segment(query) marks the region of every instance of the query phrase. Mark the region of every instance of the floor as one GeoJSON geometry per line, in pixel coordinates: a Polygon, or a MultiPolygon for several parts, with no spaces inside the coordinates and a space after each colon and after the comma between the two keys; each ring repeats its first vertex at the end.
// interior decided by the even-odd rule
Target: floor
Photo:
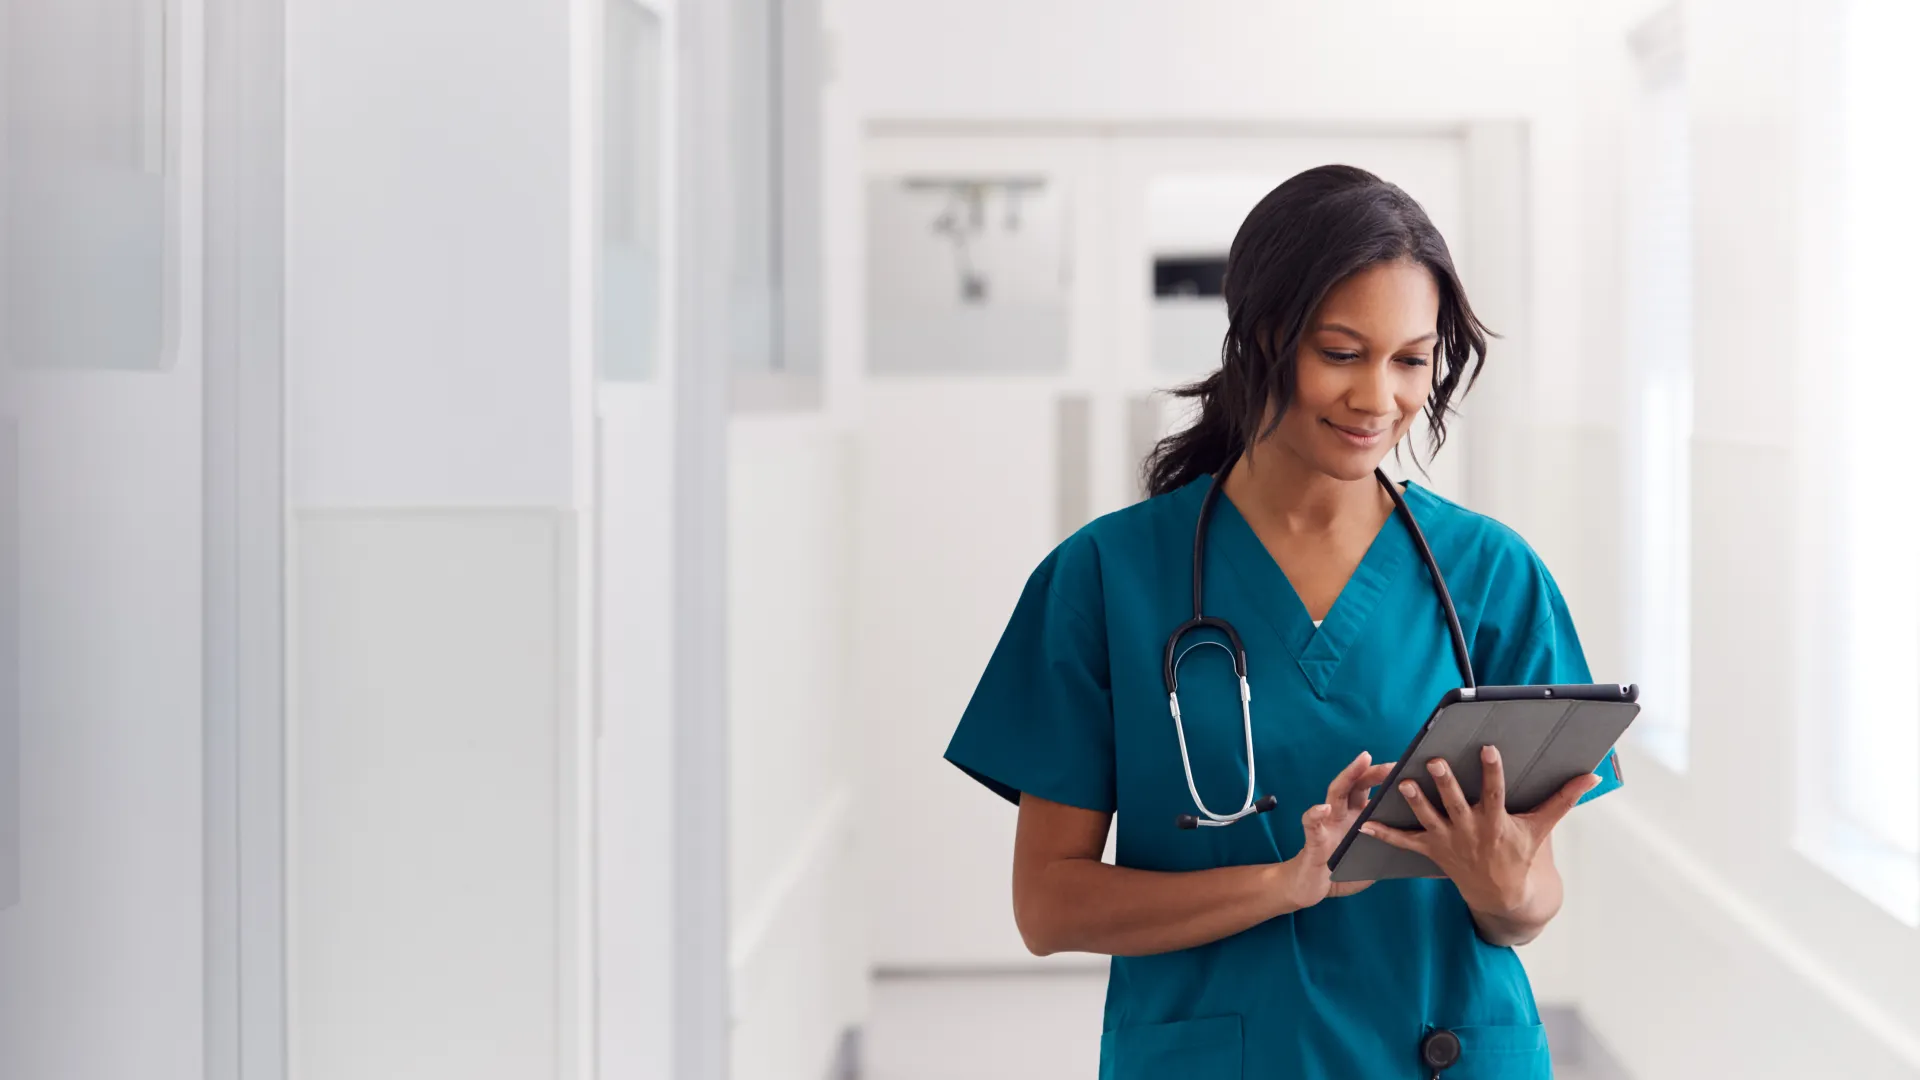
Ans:
{"type": "Polygon", "coordinates": [[[862,1047],[862,1080],[1059,1080],[1078,1076],[1094,1080],[1098,1071],[1099,1043],[1106,979],[1104,971],[1087,972],[937,977],[899,976],[878,978],[873,986],[869,1018],[862,1047]]]}
{"type": "MultiPolygon", "coordinates": [[[[873,984],[870,1018],[863,1040],[861,1080],[1055,1080],[1096,1077],[1105,980],[1104,971],[1033,974],[913,976],[883,976],[873,984]]],[[[1569,1064],[1556,1064],[1555,1080],[1595,1080],[1591,1075],[1569,1064]]]]}

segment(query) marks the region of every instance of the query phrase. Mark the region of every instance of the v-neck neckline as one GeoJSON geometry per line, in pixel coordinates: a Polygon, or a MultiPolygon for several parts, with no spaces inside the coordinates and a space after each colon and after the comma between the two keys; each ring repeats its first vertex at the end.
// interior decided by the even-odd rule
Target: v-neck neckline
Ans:
{"type": "MultiPolygon", "coordinates": [[[[1381,526],[1318,628],[1294,585],[1232,501],[1223,491],[1214,508],[1208,555],[1225,564],[1245,594],[1257,599],[1254,607],[1293,658],[1317,696],[1324,697],[1346,653],[1358,641],[1370,617],[1391,584],[1415,554],[1411,536],[1396,509],[1381,526]]],[[[1417,520],[1425,491],[1409,480],[1404,495],[1417,520]]],[[[1211,611],[1215,590],[1210,586],[1206,600],[1211,611]]]]}

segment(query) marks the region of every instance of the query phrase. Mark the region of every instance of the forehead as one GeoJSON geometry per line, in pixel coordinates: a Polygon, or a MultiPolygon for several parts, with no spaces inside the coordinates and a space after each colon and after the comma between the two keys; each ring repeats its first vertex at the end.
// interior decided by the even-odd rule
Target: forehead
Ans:
{"type": "Polygon", "coordinates": [[[1434,331],[1439,311],[1439,290],[1431,272],[1422,265],[1403,261],[1370,266],[1339,282],[1323,300],[1312,326],[1327,322],[1340,322],[1371,338],[1377,335],[1397,341],[1406,340],[1434,331]]]}

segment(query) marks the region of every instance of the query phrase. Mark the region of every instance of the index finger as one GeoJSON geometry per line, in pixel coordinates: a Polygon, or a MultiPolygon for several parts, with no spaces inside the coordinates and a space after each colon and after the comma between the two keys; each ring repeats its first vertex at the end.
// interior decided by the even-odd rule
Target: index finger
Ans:
{"type": "Polygon", "coordinates": [[[1370,759],[1370,752],[1362,751],[1356,758],[1338,773],[1328,787],[1326,801],[1328,805],[1342,805],[1346,800],[1350,789],[1356,778],[1366,767],[1370,759]]]}
{"type": "Polygon", "coordinates": [[[1373,764],[1356,779],[1349,796],[1349,805],[1356,809],[1363,807],[1370,798],[1372,790],[1384,782],[1391,774],[1396,763],[1391,762],[1373,764]]]}

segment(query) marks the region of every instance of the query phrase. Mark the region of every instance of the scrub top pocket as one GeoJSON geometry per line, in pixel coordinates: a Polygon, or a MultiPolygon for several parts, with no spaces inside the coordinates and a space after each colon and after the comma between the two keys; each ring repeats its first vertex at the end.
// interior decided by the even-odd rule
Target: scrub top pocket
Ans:
{"type": "Polygon", "coordinates": [[[1125,1026],[1102,1035],[1100,1080],[1240,1080],[1242,1073],[1242,1042],[1241,1019],[1237,1014],[1164,1024],[1125,1026]]]}
{"type": "Polygon", "coordinates": [[[1518,1024],[1463,1027],[1451,1029],[1461,1042],[1461,1059],[1442,1074],[1447,1080],[1550,1080],[1552,1073],[1551,1057],[1544,1026],[1539,1024],[1518,1024]]]}

